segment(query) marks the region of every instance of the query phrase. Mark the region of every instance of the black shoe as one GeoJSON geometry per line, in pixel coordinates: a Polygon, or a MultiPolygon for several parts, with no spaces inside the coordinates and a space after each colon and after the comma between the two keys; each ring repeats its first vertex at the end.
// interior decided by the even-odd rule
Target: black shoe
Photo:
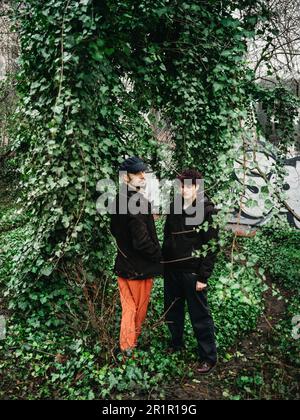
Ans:
{"type": "Polygon", "coordinates": [[[200,364],[198,368],[197,367],[197,372],[201,375],[208,375],[212,373],[216,367],[217,365],[217,363],[213,364],[208,362],[200,362],[200,364]]]}

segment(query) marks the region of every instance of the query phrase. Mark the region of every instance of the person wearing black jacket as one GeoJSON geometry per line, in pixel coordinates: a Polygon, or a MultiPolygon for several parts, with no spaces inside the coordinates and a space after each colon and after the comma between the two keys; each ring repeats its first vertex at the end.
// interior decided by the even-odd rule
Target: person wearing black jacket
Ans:
{"type": "Polygon", "coordinates": [[[142,193],[145,186],[145,172],[147,168],[141,159],[133,157],[123,162],[119,170],[123,172],[123,182],[118,196],[115,200],[112,207],[116,210],[111,217],[111,232],[115,238],[118,251],[114,269],[117,275],[122,307],[122,316],[120,334],[120,350],[127,353],[132,351],[137,345],[138,338],[141,333],[141,327],[146,316],[154,277],[162,274],[161,255],[161,250],[155,227],[154,218],[151,210],[151,206],[142,193]],[[126,208],[121,209],[121,205],[126,208]]]}
{"type": "Polygon", "coordinates": [[[179,177],[181,184],[181,191],[183,207],[181,214],[176,214],[173,203],[166,221],[164,235],[164,241],[162,249],[164,266],[164,287],[166,320],[171,334],[172,341],[170,351],[179,351],[184,348],[183,333],[184,335],[185,302],[187,301],[190,316],[194,332],[197,339],[200,364],[198,371],[201,374],[209,374],[217,364],[217,353],[214,324],[207,302],[207,284],[214,268],[216,253],[210,245],[213,241],[217,242],[218,230],[212,226],[213,216],[216,212],[214,205],[204,194],[199,194],[199,186],[196,181],[203,178],[201,174],[195,170],[185,170],[179,177]],[[196,199],[201,200],[204,207],[204,213],[201,221],[195,215],[191,216],[191,211],[196,203],[196,199]],[[209,249],[206,255],[201,256],[201,251],[204,245],[208,245],[209,249]],[[190,225],[192,216],[195,222],[190,225]]]}

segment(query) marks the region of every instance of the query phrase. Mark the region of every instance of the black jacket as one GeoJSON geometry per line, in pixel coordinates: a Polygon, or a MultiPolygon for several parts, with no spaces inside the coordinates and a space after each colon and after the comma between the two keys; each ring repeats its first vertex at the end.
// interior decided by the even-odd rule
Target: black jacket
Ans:
{"type": "Polygon", "coordinates": [[[125,214],[119,214],[119,197],[116,198],[114,205],[116,204],[117,214],[111,216],[111,231],[116,240],[118,251],[115,263],[115,271],[118,276],[128,279],[145,279],[154,277],[162,274],[162,265],[160,264],[161,256],[161,249],[157,235],[154,219],[151,213],[151,204],[145,199],[143,195],[131,190],[127,192],[127,203],[134,194],[136,199],[141,202],[141,207],[148,207],[148,214],[144,214],[140,213],[135,215],[129,213],[125,214]]]}
{"type": "Polygon", "coordinates": [[[212,227],[212,216],[218,212],[212,203],[205,197],[204,204],[204,221],[199,225],[191,226],[186,223],[186,218],[192,217],[183,210],[183,214],[174,214],[174,204],[171,205],[171,210],[166,220],[164,236],[164,241],[162,249],[165,271],[168,272],[191,272],[199,275],[199,280],[206,283],[213,271],[217,253],[210,250],[206,257],[194,257],[195,251],[203,249],[203,246],[213,239],[218,239],[218,230],[212,227]],[[198,228],[208,220],[209,227],[207,231],[198,228]],[[183,260],[181,261],[173,261],[175,260],[183,260]]]}

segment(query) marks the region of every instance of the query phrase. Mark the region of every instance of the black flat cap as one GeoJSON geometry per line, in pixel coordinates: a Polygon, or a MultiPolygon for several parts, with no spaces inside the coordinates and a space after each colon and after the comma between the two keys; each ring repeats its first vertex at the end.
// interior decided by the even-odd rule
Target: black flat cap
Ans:
{"type": "Polygon", "coordinates": [[[139,172],[146,172],[148,169],[147,165],[145,164],[143,160],[137,157],[131,157],[127,159],[120,165],[119,171],[125,171],[129,173],[135,174],[139,172]]]}

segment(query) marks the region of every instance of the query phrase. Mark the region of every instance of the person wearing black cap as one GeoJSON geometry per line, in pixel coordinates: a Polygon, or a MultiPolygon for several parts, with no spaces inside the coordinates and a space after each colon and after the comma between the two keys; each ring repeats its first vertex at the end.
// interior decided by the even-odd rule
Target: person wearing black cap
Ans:
{"type": "Polygon", "coordinates": [[[146,316],[154,277],[162,274],[161,257],[161,249],[157,235],[153,216],[150,204],[143,194],[146,184],[146,172],[148,168],[140,158],[132,157],[125,160],[120,167],[122,182],[119,194],[114,203],[115,213],[111,217],[111,231],[116,240],[118,250],[114,268],[117,275],[122,307],[122,315],[120,333],[120,348],[122,352],[130,353],[137,345],[143,322],[146,316]]]}

